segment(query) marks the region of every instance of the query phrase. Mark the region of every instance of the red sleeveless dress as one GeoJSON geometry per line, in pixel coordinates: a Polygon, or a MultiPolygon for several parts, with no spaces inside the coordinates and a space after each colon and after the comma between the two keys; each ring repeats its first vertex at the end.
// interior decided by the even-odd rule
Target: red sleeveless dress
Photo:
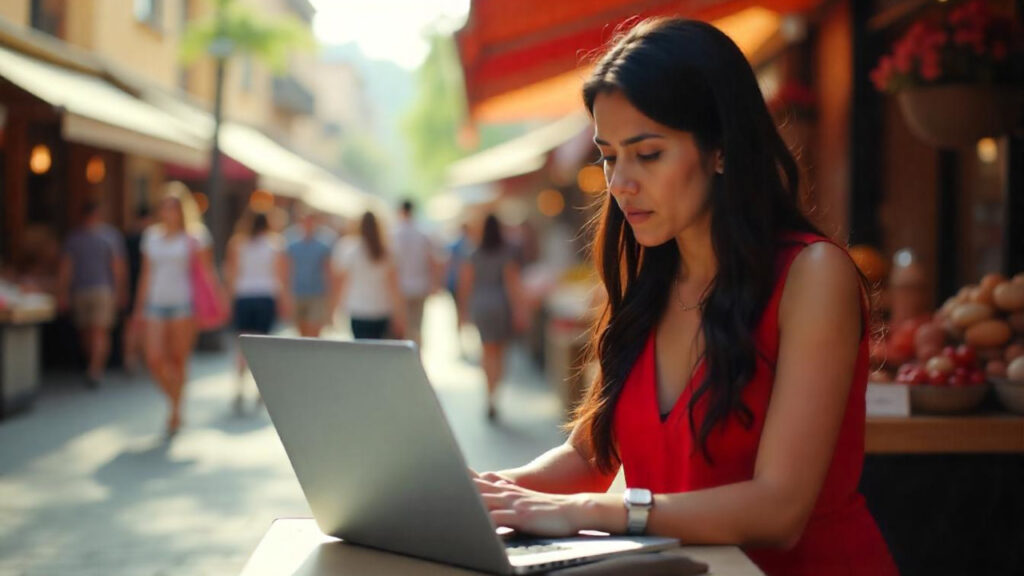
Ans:
{"type": "MultiPolygon", "coordinates": [[[[778,356],[778,309],[789,267],[801,249],[812,243],[830,240],[813,234],[791,233],[783,236],[776,265],[775,289],[756,331],[756,344],[760,352],[752,380],[743,392],[743,400],[753,413],[753,424],[748,430],[734,416],[714,429],[707,442],[715,464],[707,463],[689,429],[689,400],[706,371],[703,360],[664,422],[658,410],[654,330],[624,385],[615,409],[613,429],[628,486],[650,489],[653,493],[674,493],[691,491],[751,480],[774,379],[774,364],[778,356]]],[[[885,543],[858,490],[864,454],[865,416],[865,392],[868,369],[868,330],[863,331],[852,387],[829,471],[800,541],[790,550],[747,548],[743,551],[768,575],[855,575],[886,576],[898,574],[885,543]]],[[[700,403],[695,414],[702,419],[700,403]]]]}

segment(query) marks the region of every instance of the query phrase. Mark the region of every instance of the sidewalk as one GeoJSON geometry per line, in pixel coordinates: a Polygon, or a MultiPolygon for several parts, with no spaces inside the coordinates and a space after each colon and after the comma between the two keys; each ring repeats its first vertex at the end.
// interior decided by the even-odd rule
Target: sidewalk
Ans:
{"type": "MultiPolygon", "coordinates": [[[[169,445],[160,439],[166,408],[154,385],[144,377],[130,379],[114,372],[100,390],[90,392],[78,383],[78,376],[49,376],[33,411],[0,423],[0,576],[190,575],[237,574],[274,518],[311,515],[265,410],[250,401],[243,416],[232,414],[233,380],[230,354],[202,354],[193,361],[183,430],[169,445]]],[[[500,394],[501,423],[491,427],[484,418],[484,382],[479,367],[459,361],[454,338],[454,309],[446,296],[428,301],[424,356],[426,367],[470,466],[482,470],[517,465],[562,441],[560,405],[540,374],[518,350],[509,356],[508,378],[500,394]]]]}

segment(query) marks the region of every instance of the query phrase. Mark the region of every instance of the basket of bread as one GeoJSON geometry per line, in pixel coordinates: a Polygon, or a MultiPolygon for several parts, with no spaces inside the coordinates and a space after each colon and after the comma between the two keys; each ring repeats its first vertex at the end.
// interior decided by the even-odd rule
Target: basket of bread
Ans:
{"type": "Polygon", "coordinates": [[[983,402],[990,384],[994,385],[998,397],[1006,409],[1024,414],[1024,272],[1010,279],[998,274],[985,275],[977,285],[964,286],[957,294],[950,298],[932,315],[905,322],[894,329],[889,344],[889,358],[905,354],[894,380],[910,385],[911,407],[914,412],[941,413],[959,413],[974,410],[983,402]]]}

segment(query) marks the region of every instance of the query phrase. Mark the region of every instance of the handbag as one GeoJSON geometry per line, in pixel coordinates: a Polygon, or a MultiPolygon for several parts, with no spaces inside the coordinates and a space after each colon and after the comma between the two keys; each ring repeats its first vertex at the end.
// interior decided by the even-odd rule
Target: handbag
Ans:
{"type": "Polygon", "coordinates": [[[190,253],[189,274],[194,316],[198,327],[202,331],[216,330],[225,325],[229,316],[226,304],[221,296],[223,292],[215,275],[210,274],[208,269],[203,263],[199,253],[200,249],[197,239],[190,238],[190,253]]]}

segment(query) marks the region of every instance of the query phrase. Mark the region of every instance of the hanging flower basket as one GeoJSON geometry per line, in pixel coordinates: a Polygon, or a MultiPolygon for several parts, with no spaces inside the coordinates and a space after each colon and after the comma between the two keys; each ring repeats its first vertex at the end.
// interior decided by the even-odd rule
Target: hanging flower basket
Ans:
{"type": "Polygon", "coordinates": [[[929,144],[941,147],[956,147],[974,144],[978,138],[1005,134],[1019,127],[1024,109],[1024,36],[1017,21],[1002,3],[969,0],[946,5],[938,12],[928,10],[909,26],[871,73],[871,79],[878,90],[897,95],[905,120],[912,133],[929,144]]]}
{"type": "Polygon", "coordinates": [[[899,92],[898,99],[907,126],[915,136],[936,147],[951,148],[974,145],[978,139],[991,136],[999,136],[1019,127],[1024,116],[1024,88],[973,84],[954,84],[935,86],[923,86],[899,92]]]}

